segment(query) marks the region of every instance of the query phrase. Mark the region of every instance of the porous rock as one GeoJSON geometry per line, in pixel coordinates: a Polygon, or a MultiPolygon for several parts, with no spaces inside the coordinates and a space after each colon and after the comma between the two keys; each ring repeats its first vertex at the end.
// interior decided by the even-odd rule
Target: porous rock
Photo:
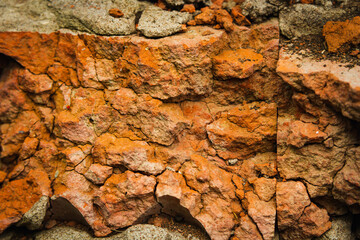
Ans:
{"type": "Polygon", "coordinates": [[[67,226],[58,226],[51,229],[39,232],[35,236],[35,240],[68,240],[66,239],[82,240],[86,239],[91,240],[101,239],[110,240],[124,240],[139,239],[150,240],[154,239],[165,240],[186,240],[183,236],[178,233],[172,232],[166,229],[146,224],[138,224],[140,225],[135,225],[125,230],[121,233],[118,233],[110,237],[100,238],[92,237],[92,235],[83,229],[76,228],[67,226]]]}
{"type": "Polygon", "coordinates": [[[46,213],[47,210],[49,206],[49,197],[47,196],[42,196],[31,208],[29,211],[24,214],[22,218],[17,224],[17,226],[25,226],[27,229],[32,230],[36,230],[40,229],[43,223],[46,213]]]}
{"type": "Polygon", "coordinates": [[[115,1],[105,0],[98,0],[89,2],[61,0],[62,1],[51,1],[49,7],[53,9],[57,17],[58,22],[61,27],[63,27],[85,32],[94,33],[101,35],[127,35],[135,32],[135,15],[138,10],[139,6],[138,2],[134,0],[121,0],[115,1]],[[119,8],[124,13],[124,17],[120,18],[114,18],[108,14],[108,11],[113,8],[119,8]]]}
{"type": "Polygon", "coordinates": [[[306,89],[310,89],[323,100],[330,101],[332,105],[342,112],[344,116],[357,120],[360,120],[359,111],[359,90],[360,82],[357,76],[360,76],[360,67],[356,66],[352,68],[348,68],[343,64],[327,60],[317,61],[305,57],[300,57],[296,54],[291,54],[284,50],[280,50],[280,58],[277,67],[277,71],[284,80],[296,89],[303,92],[306,89]]]}
{"type": "Polygon", "coordinates": [[[151,7],[146,8],[144,12],[143,12],[139,21],[138,29],[147,37],[163,37],[171,35],[178,32],[182,31],[182,25],[191,20],[191,14],[184,12],[176,12],[174,11],[170,12],[163,10],[160,8],[151,6],[151,7]]]}
{"type": "Polygon", "coordinates": [[[339,19],[344,16],[346,12],[339,8],[333,8],[327,9],[322,6],[318,6],[310,4],[294,4],[293,6],[282,9],[279,14],[279,23],[282,34],[288,38],[301,37],[309,35],[321,35],[322,27],[326,22],[331,21],[335,21],[339,19]],[[308,20],[311,19],[311,21],[308,20]]]}
{"type": "Polygon", "coordinates": [[[360,43],[360,17],[358,16],[350,20],[346,20],[345,22],[336,22],[330,21],[325,24],[322,32],[325,38],[328,48],[329,52],[336,52],[340,48],[346,45],[356,45],[360,43]]]}
{"type": "Polygon", "coordinates": [[[242,10],[242,14],[247,17],[251,20],[255,22],[261,22],[272,16],[277,15],[278,9],[278,7],[272,4],[271,4],[266,0],[245,0],[241,5],[242,10]]]}

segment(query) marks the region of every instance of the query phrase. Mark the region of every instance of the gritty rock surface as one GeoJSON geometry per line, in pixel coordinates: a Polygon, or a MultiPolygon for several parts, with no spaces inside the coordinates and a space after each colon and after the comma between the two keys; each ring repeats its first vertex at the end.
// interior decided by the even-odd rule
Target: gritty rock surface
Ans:
{"type": "Polygon", "coordinates": [[[57,17],[60,27],[102,35],[127,35],[135,32],[135,15],[138,9],[138,2],[134,0],[109,1],[99,0],[89,2],[61,0],[62,1],[51,1],[49,6],[53,9],[57,17]],[[120,18],[114,18],[109,15],[108,11],[115,7],[119,9],[124,13],[124,17],[120,18]]]}
{"type": "Polygon", "coordinates": [[[103,238],[99,238],[93,237],[88,232],[84,230],[66,226],[61,226],[53,228],[49,230],[43,231],[35,235],[35,240],[64,240],[68,239],[81,240],[87,239],[92,240],[92,239],[119,240],[124,240],[139,239],[150,240],[154,239],[165,240],[185,240],[185,238],[179,234],[167,230],[162,228],[151,225],[141,224],[130,227],[121,233],[116,234],[110,237],[103,238]]]}
{"type": "Polygon", "coordinates": [[[243,14],[250,19],[255,22],[260,22],[272,16],[277,14],[278,9],[276,5],[271,4],[266,0],[246,0],[241,4],[242,12],[243,14]]]}
{"type": "Polygon", "coordinates": [[[351,229],[352,221],[352,217],[350,216],[340,216],[342,217],[337,217],[333,219],[332,220],[332,225],[329,231],[328,231],[320,237],[315,239],[318,240],[325,240],[330,239],[328,240],[343,239],[352,239],[351,229]]]}
{"type": "Polygon", "coordinates": [[[345,45],[353,44],[354,45],[359,44],[360,32],[359,28],[360,26],[360,18],[359,16],[345,22],[334,22],[330,21],[325,24],[323,30],[323,34],[330,52],[336,52],[337,50],[345,45]]]}
{"type": "MultiPolygon", "coordinates": [[[[349,68],[336,63],[311,61],[302,55],[292,55],[284,50],[280,51],[280,31],[278,19],[274,19],[247,27],[234,24],[230,14],[219,7],[222,3],[217,3],[213,6],[204,8],[194,21],[212,25],[218,29],[203,26],[189,27],[186,32],[160,39],[147,39],[138,35],[110,37],[105,36],[59,32],[45,34],[30,32],[0,32],[0,147],[0,191],[5,203],[0,210],[1,231],[20,221],[42,196],[52,197],[49,212],[43,223],[45,227],[58,229],[61,221],[75,221],[87,226],[98,237],[104,237],[119,229],[146,222],[159,225],[171,225],[171,220],[164,220],[163,216],[197,225],[212,239],[271,239],[276,238],[300,240],[319,237],[331,228],[330,216],[359,212],[359,171],[357,167],[359,135],[356,121],[359,121],[357,68],[349,68]],[[161,217],[166,224],[159,224],[161,217]]],[[[112,1],[116,6],[105,4],[96,9],[98,2],[61,6],[75,28],[80,20],[90,25],[103,13],[113,21],[135,17],[151,3],[127,3],[128,11],[120,5],[126,2],[112,1]],[[108,14],[111,7],[121,10],[125,15],[116,19],[108,14]],[[80,13],[79,5],[90,8],[80,13]]],[[[99,25],[89,32],[111,30],[115,25],[99,25]]],[[[279,1],[267,1],[265,5],[280,7],[279,1]]],[[[61,8],[54,1],[51,8],[58,14],[61,8]]],[[[133,233],[142,234],[147,230],[136,227],[133,233]]],[[[156,9],[162,13],[173,14],[169,11],[156,9]]],[[[90,237],[74,230],[80,236],[90,237]]],[[[194,3],[197,10],[201,4],[194,3]]]]}
{"type": "Polygon", "coordinates": [[[328,21],[335,21],[341,18],[346,12],[339,8],[333,8],[327,9],[322,6],[318,6],[310,4],[296,4],[292,6],[284,9],[280,11],[279,16],[279,21],[281,33],[288,38],[300,37],[308,35],[320,35],[322,31],[322,26],[328,21]],[[307,20],[311,19],[311,21],[307,20]]]}
{"type": "Polygon", "coordinates": [[[168,36],[181,31],[182,29],[182,25],[191,20],[191,14],[184,12],[181,13],[177,12],[171,12],[165,11],[160,8],[154,7],[148,7],[143,13],[139,21],[138,29],[147,37],[163,37],[168,36]]]}
{"type": "Polygon", "coordinates": [[[235,51],[228,50],[221,53],[221,54],[214,57],[213,60],[214,75],[222,80],[238,78],[241,79],[246,78],[252,75],[256,71],[261,68],[263,61],[263,56],[254,52],[253,50],[249,49],[239,49],[235,51]],[[228,66],[231,64],[236,64],[232,66],[228,66]]]}
{"type": "Polygon", "coordinates": [[[29,211],[24,214],[22,218],[17,224],[17,226],[26,226],[27,229],[32,230],[36,230],[40,229],[44,220],[46,213],[47,210],[49,206],[49,197],[47,196],[42,196],[32,207],[29,211]]]}
{"type": "Polygon", "coordinates": [[[359,104],[358,99],[360,82],[357,76],[360,74],[360,67],[348,68],[342,64],[326,60],[317,62],[313,60],[301,58],[298,59],[296,55],[289,55],[285,50],[280,52],[280,57],[277,68],[277,71],[282,78],[296,89],[301,91],[305,89],[311,89],[318,96],[322,99],[329,101],[342,112],[344,116],[357,120],[360,120],[359,111],[359,104]],[[343,91],[337,91],[340,87],[343,91]]]}
{"type": "Polygon", "coordinates": [[[1,233],[8,227],[12,224],[18,222],[26,212],[28,212],[37,201],[41,198],[41,194],[40,189],[34,178],[30,177],[26,179],[15,180],[10,182],[1,188],[0,193],[0,199],[2,203],[0,207],[0,231],[1,233]]]}

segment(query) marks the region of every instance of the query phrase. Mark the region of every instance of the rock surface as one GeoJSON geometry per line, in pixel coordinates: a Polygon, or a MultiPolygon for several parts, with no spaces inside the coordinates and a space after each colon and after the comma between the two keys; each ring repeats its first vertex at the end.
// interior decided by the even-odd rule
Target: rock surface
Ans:
{"type": "Polygon", "coordinates": [[[183,30],[182,24],[184,24],[190,20],[191,20],[191,15],[185,12],[181,13],[177,12],[171,12],[165,11],[160,8],[154,7],[147,7],[143,13],[139,21],[138,29],[147,37],[163,37],[168,36],[183,30]]]}
{"type": "Polygon", "coordinates": [[[102,238],[96,238],[92,237],[89,233],[84,230],[71,227],[63,226],[53,228],[49,230],[43,231],[35,235],[35,240],[56,240],[54,239],[63,240],[69,239],[80,240],[86,239],[93,240],[91,239],[120,240],[124,240],[139,239],[150,240],[154,239],[165,240],[185,240],[185,238],[179,234],[170,231],[166,229],[145,224],[132,226],[121,233],[116,234],[110,237],[102,238]]]}
{"type": "MultiPolygon", "coordinates": [[[[198,226],[212,239],[294,239],[312,239],[331,232],[338,225],[338,214],[359,213],[359,128],[359,68],[328,61],[318,61],[280,48],[280,29],[277,18],[245,28],[231,17],[237,17],[242,25],[249,25],[244,14],[254,22],[275,16],[287,4],[281,1],[239,1],[237,7],[231,8],[232,1],[224,3],[229,11],[222,8],[222,0],[200,10],[205,5],[198,1],[184,13],[168,11],[170,6],[182,7],[182,1],[171,3],[158,2],[158,9],[149,3],[133,1],[98,1],[91,3],[47,2],[46,8],[54,13],[61,26],[97,34],[64,33],[0,32],[0,194],[0,231],[30,218],[30,228],[51,228],[43,238],[50,239],[51,233],[63,231],[60,222],[66,221],[67,225],[83,224],[93,231],[90,235],[79,230],[69,230],[70,238],[104,237],[120,229],[129,227],[128,232],[167,239],[173,235],[151,226],[130,227],[147,221],[156,225],[163,215],[198,226]],[[154,23],[171,28],[165,35],[172,34],[174,29],[185,31],[166,38],[147,39],[138,35],[120,36],[100,36],[135,32],[135,22],[139,20],[139,31],[147,32],[144,23],[151,24],[145,17],[157,17],[154,23]],[[211,25],[182,28],[193,15],[193,23],[211,25]],[[175,24],[163,23],[173,15],[175,24]],[[41,206],[34,204],[42,197],[41,206]],[[239,6],[249,5],[242,12],[239,6]],[[44,200],[50,198],[50,205],[44,200]]],[[[331,1],[294,1],[290,9],[315,9],[322,13],[331,1]]],[[[307,25],[317,24],[336,12],[342,12],[334,4],[327,16],[310,21],[307,25]]],[[[9,9],[19,8],[27,5],[15,0],[9,9]]],[[[118,238],[132,238],[123,233],[118,238]]],[[[163,37],[159,32],[150,37],[163,37]]]]}
{"type": "Polygon", "coordinates": [[[360,29],[359,31],[360,25],[360,18],[359,16],[345,22],[334,22],[330,21],[325,24],[323,30],[323,34],[325,38],[329,51],[330,52],[336,52],[337,50],[345,45],[349,45],[351,44],[356,45],[360,43],[360,29]]]}
{"type": "Polygon", "coordinates": [[[326,22],[331,21],[335,21],[343,17],[346,13],[343,9],[337,8],[330,8],[328,9],[322,6],[318,6],[310,4],[296,4],[292,6],[284,9],[280,11],[279,16],[279,21],[280,27],[282,34],[288,38],[301,37],[309,35],[320,35],[322,32],[322,27],[326,22]],[[309,18],[312,21],[308,21],[309,18]]]}

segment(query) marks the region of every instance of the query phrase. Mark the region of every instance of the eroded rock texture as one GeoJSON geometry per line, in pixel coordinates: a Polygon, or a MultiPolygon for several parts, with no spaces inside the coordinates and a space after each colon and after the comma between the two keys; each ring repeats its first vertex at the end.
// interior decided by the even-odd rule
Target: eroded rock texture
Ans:
{"type": "Polygon", "coordinates": [[[96,236],[106,236],[114,230],[145,222],[148,217],[162,212],[174,216],[181,216],[186,220],[203,228],[212,239],[274,239],[278,228],[282,239],[311,239],[322,235],[331,228],[332,216],[341,215],[348,212],[359,213],[360,176],[358,123],[360,119],[359,98],[359,67],[350,69],[331,62],[314,63],[279,50],[279,29],[277,20],[273,19],[249,28],[234,25],[231,32],[204,27],[192,27],[185,33],[161,39],[147,39],[138,36],[116,37],[63,33],[0,32],[1,71],[0,88],[0,160],[0,232],[19,221],[42,196],[51,197],[52,214],[45,218],[45,223],[51,221],[64,206],[71,205],[93,230],[96,236]]]}

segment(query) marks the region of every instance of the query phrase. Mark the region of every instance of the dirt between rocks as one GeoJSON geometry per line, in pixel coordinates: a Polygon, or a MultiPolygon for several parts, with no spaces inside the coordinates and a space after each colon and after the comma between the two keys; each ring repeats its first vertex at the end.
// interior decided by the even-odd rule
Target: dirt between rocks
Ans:
{"type": "Polygon", "coordinates": [[[290,40],[283,37],[280,38],[280,46],[285,49],[289,52],[293,54],[297,54],[305,57],[309,57],[318,61],[323,60],[329,60],[342,63],[347,63],[347,67],[351,68],[356,65],[360,65],[360,46],[351,46],[350,50],[344,51],[340,51],[333,53],[328,52],[325,40],[322,36],[308,36],[302,38],[290,40]]]}

